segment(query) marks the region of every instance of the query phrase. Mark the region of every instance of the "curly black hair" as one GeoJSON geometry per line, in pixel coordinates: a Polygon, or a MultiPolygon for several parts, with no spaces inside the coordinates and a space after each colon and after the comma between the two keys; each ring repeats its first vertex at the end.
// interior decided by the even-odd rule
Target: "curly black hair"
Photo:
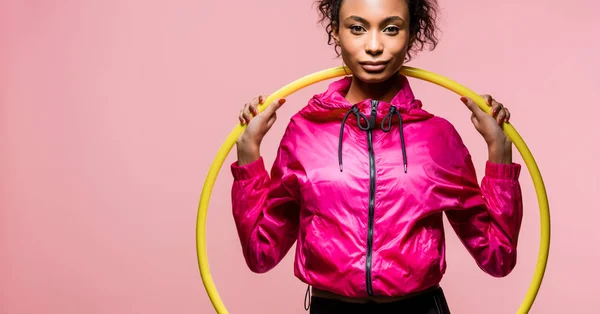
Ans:
{"type": "MultiPolygon", "coordinates": [[[[426,45],[429,45],[431,50],[435,49],[438,43],[438,39],[437,34],[438,28],[436,24],[438,11],[437,0],[398,0],[401,1],[407,1],[410,17],[410,38],[407,51],[407,61],[411,60],[413,54],[424,49],[426,45]]],[[[325,29],[328,34],[328,45],[334,44],[335,50],[339,58],[340,55],[339,47],[333,38],[333,32],[339,27],[339,11],[343,0],[316,0],[321,18],[318,20],[325,25],[325,29]]]]}

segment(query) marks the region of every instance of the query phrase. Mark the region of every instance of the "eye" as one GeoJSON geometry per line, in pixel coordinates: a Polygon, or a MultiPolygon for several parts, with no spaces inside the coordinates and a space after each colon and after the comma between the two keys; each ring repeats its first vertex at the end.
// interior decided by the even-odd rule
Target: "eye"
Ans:
{"type": "Polygon", "coordinates": [[[393,34],[397,34],[399,32],[400,28],[396,26],[389,26],[384,29],[384,32],[392,33],[393,34]]]}
{"type": "Polygon", "coordinates": [[[350,26],[350,29],[352,33],[356,34],[360,33],[365,30],[364,29],[362,26],[358,25],[354,25],[350,26]]]}

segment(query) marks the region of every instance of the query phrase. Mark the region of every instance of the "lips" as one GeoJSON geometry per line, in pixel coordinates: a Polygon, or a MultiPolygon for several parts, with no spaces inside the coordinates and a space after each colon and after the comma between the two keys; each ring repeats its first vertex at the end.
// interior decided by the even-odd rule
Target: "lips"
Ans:
{"type": "Polygon", "coordinates": [[[366,72],[375,73],[382,72],[386,67],[389,62],[390,61],[368,61],[359,63],[366,72]]]}

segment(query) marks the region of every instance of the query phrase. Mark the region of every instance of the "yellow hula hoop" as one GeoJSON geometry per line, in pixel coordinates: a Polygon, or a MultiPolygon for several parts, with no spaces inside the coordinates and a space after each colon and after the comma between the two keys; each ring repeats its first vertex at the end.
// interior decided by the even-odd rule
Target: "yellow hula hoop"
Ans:
{"type": "MultiPolygon", "coordinates": [[[[538,293],[544,276],[548,258],[550,241],[550,220],[549,205],[543,180],[535,160],[526,144],[511,124],[505,122],[503,126],[504,130],[519,151],[531,175],[537,195],[540,213],[541,235],[537,264],[532,281],[524,299],[517,313],[521,314],[528,313],[532,306],[538,293]]],[[[203,283],[214,308],[218,314],[224,314],[228,312],[213,282],[208,263],[206,247],[206,220],[210,196],[219,171],[237,139],[242,133],[245,126],[238,124],[230,134],[220,148],[208,172],[200,199],[196,227],[197,254],[200,272],[203,283]]],[[[320,71],[299,79],[285,86],[269,96],[259,108],[259,112],[263,112],[266,107],[276,99],[285,97],[307,86],[332,78],[346,75],[351,72],[347,67],[341,66],[320,71]]],[[[401,70],[401,74],[433,83],[452,91],[462,96],[469,97],[475,101],[480,108],[489,114],[490,110],[483,98],[461,85],[445,77],[421,69],[404,66],[401,70]]]]}

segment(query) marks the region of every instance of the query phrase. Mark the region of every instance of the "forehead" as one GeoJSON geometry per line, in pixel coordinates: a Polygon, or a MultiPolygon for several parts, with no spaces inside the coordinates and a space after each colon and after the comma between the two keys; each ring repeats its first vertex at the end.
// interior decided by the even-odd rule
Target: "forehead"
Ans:
{"type": "Polygon", "coordinates": [[[384,19],[390,16],[399,16],[405,19],[408,19],[409,15],[407,0],[343,0],[340,8],[339,17],[342,20],[349,16],[359,16],[368,20],[377,20],[384,19]]]}

